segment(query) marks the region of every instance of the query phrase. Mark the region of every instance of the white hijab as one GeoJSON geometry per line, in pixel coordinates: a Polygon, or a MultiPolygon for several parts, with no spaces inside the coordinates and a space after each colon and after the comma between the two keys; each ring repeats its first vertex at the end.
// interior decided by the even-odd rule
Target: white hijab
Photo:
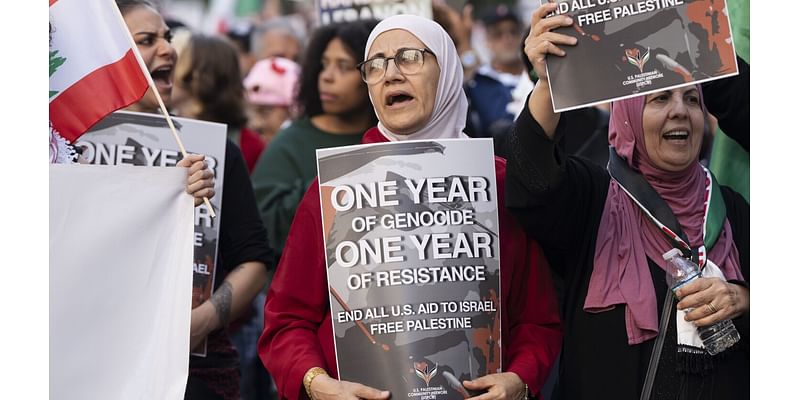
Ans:
{"type": "Polygon", "coordinates": [[[383,20],[372,30],[367,42],[365,52],[365,59],[368,58],[370,48],[377,36],[384,32],[395,29],[404,29],[419,39],[427,48],[433,52],[440,68],[440,73],[433,112],[429,121],[418,131],[408,135],[398,135],[391,132],[379,121],[378,130],[391,141],[430,139],[467,138],[463,131],[466,123],[468,104],[463,87],[463,71],[457,51],[453,42],[444,29],[434,21],[422,17],[411,15],[396,15],[383,20]]]}

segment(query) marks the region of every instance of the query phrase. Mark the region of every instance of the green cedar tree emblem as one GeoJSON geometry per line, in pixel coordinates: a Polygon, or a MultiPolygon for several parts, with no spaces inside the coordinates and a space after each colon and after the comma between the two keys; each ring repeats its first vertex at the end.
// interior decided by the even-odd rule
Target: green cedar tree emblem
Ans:
{"type": "MultiPolygon", "coordinates": [[[[49,51],[49,76],[51,77],[56,71],[67,59],[63,57],[60,57],[57,55],[58,51],[49,51]]],[[[51,98],[58,93],[58,91],[50,90],[49,93],[49,97],[51,98]]]]}

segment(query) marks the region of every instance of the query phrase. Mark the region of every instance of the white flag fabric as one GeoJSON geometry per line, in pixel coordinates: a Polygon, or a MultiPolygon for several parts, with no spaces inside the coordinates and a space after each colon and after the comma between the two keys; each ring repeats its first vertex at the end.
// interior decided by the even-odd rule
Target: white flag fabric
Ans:
{"type": "Polygon", "coordinates": [[[186,169],[179,168],[50,164],[49,183],[49,282],[49,371],[51,399],[182,399],[188,375],[193,245],[193,200],[185,191],[186,169]]]}

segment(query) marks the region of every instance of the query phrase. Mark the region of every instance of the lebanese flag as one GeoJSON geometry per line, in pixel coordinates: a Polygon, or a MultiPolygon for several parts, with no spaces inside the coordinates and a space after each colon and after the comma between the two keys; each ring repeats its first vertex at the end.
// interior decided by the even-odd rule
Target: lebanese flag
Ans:
{"type": "Polygon", "coordinates": [[[49,115],[53,129],[64,138],[73,143],[76,139],[109,113],[132,104],[143,97],[148,87],[148,83],[136,58],[128,30],[113,0],[50,0],[49,12],[51,27],[50,58],[50,92],[49,115]]]}

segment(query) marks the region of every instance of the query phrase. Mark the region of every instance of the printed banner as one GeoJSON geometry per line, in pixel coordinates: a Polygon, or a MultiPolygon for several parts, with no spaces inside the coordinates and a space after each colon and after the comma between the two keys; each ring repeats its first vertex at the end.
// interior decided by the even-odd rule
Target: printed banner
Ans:
{"type": "Polygon", "coordinates": [[[555,32],[576,37],[579,43],[574,46],[560,46],[566,53],[565,57],[549,56],[546,61],[554,110],[558,112],[590,105],[731,76],[738,73],[731,30],[725,2],[721,0],[559,0],[557,13],[570,15],[574,21],[573,26],[558,28],[555,32]]]}
{"type": "Polygon", "coordinates": [[[185,191],[185,171],[177,168],[145,168],[52,164],[49,168],[49,390],[52,399],[65,400],[108,399],[183,399],[188,374],[190,325],[190,310],[193,200],[185,191]]]}
{"type": "Polygon", "coordinates": [[[331,308],[339,377],[392,392],[392,399],[462,399],[470,395],[459,382],[500,371],[500,284],[497,200],[492,139],[453,140],[370,144],[317,150],[321,203],[331,308]]]}
{"type": "MultiPolygon", "coordinates": [[[[167,166],[174,166],[182,157],[177,144],[163,116],[152,114],[118,111],[99,122],[76,143],[76,147],[83,150],[82,156],[92,164],[107,165],[167,166]]],[[[219,233],[219,219],[221,215],[225,156],[226,125],[190,119],[173,117],[173,122],[188,153],[204,154],[206,162],[215,176],[215,196],[209,200],[216,212],[218,218],[212,218],[206,205],[202,204],[195,208],[194,260],[193,264],[194,274],[192,298],[192,308],[199,306],[210,297],[214,284],[216,259],[219,233]]],[[[206,343],[191,354],[201,356],[206,356],[206,343]]]]}
{"type": "Polygon", "coordinates": [[[431,0],[316,0],[315,4],[318,27],[334,23],[349,22],[371,19],[382,20],[390,16],[402,14],[411,14],[433,19],[431,0]]]}

